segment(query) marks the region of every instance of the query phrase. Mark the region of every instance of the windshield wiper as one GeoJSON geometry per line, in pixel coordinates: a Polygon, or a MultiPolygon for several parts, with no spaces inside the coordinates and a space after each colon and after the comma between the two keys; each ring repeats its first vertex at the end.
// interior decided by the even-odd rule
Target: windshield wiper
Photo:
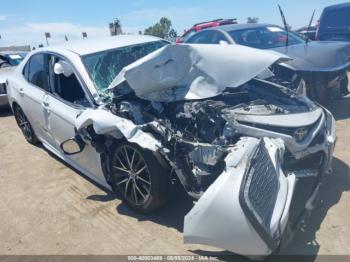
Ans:
{"type": "Polygon", "coordinates": [[[309,40],[309,31],[311,27],[313,20],[315,12],[315,10],[314,10],[311,17],[310,21],[307,28],[305,42],[307,44],[309,40]]]}
{"type": "Polygon", "coordinates": [[[279,4],[278,6],[282,20],[285,28],[287,40],[286,38],[286,46],[288,46],[289,42],[289,34],[288,25],[285,18],[284,14],[279,4]]]}

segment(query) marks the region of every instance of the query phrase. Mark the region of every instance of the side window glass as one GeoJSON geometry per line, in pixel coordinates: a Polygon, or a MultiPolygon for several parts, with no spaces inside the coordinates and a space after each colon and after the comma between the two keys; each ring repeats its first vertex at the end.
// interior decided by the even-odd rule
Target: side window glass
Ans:
{"type": "Polygon", "coordinates": [[[48,81],[47,74],[45,68],[45,55],[43,54],[37,54],[32,56],[29,63],[29,67],[28,80],[30,82],[34,85],[45,90],[48,90],[48,81]]]}
{"type": "Polygon", "coordinates": [[[190,37],[194,35],[196,32],[195,30],[190,30],[190,32],[189,30],[185,36],[184,34],[183,41],[187,41],[190,37]]]}
{"type": "Polygon", "coordinates": [[[211,44],[212,42],[213,32],[211,31],[204,31],[200,32],[191,37],[187,42],[187,43],[200,44],[211,44]]]}
{"type": "Polygon", "coordinates": [[[90,104],[88,100],[85,95],[83,88],[74,72],[73,66],[65,60],[55,56],[51,56],[49,66],[50,77],[51,89],[53,94],[70,103],[86,107],[90,107],[90,104]],[[56,64],[56,68],[60,66],[61,70],[54,69],[56,64]]]}
{"type": "Polygon", "coordinates": [[[211,41],[212,44],[218,44],[221,42],[219,41],[224,41],[228,42],[228,40],[224,34],[218,31],[215,31],[213,34],[211,41]]]}

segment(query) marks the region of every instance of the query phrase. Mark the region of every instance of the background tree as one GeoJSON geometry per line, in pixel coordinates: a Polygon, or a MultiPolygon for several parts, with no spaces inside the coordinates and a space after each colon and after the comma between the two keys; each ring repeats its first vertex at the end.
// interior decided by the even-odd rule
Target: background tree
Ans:
{"type": "Polygon", "coordinates": [[[173,39],[177,37],[177,32],[172,28],[172,24],[171,20],[165,17],[162,17],[159,22],[158,22],[152,26],[149,27],[144,30],[144,34],[146,35],[150,35],[155,36],[166,39],[173,39]]]}
{"type": "Polygon", "coordinates": [[[247,19],[247,23],[258,23],[259,19],[258,17],[248,17],[247,19]]]}

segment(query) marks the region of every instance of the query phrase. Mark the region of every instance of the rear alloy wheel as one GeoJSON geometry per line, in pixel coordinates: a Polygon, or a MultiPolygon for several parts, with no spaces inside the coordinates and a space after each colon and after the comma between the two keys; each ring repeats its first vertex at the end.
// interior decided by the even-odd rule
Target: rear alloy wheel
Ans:
{"type": "Polygon", "coordinates": [[[167,199],[168,177],[165,169],[161,167],[152,153],[132,144],[125,143],[120,145],[115,148],[112,161],[112,177],[114,190],[118,191],[126,204],[132,208],[140,212],[148,213],[161,206],[165,201],[167,199]]]}
{"type": "Polygon", "coordinates": [[[39,142],[38,141],[37,137],[36,137],[33,129],[27,118],[22,110],[19,106],[15,106],[14,109],[14,114],[16,121],[24,136],[27,141],[32,144],[36,144],[39,142]]]}

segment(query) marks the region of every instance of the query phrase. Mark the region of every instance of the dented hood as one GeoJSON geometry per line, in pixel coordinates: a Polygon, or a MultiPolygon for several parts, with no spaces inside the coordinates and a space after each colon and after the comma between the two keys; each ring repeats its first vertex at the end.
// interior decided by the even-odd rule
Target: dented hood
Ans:
{"type": "Polygon", "coordinates": [[[293,59],[285,63],[291,66],[295,69],[299,71],[312,71],[316,72],[329,71],[335,71],[342,70],[350,68],[350,44],[346,42],[330,42],[317,41],[313,42],[309,42],[308,44],[303,44],[293,45],[285,47],[281,47],[272,49],[273,50],[287,55],[293,59]]]}
{"type": "Polygon", "coordinates": [[[237,45],[200,45],[168,45],[148,55],[125,67],[121,71],[111,83],[109,89],[116,88],[126,81],[133,90],[137,96],[143,99],[155,101],[175,101],[193,99],[203,99],[219,95],[228,87],[236,87],[242,85],[266,70],[273,63],[286,61],[290,59],[283,54],[272,51],[265,51],[237,45]]]}

